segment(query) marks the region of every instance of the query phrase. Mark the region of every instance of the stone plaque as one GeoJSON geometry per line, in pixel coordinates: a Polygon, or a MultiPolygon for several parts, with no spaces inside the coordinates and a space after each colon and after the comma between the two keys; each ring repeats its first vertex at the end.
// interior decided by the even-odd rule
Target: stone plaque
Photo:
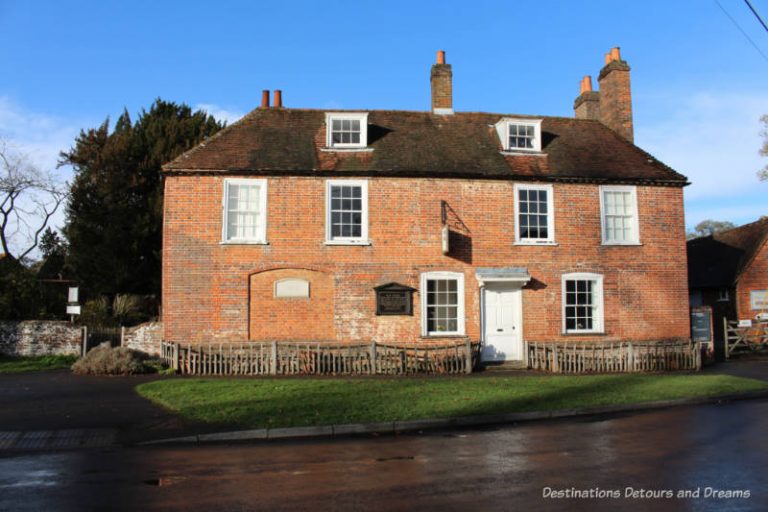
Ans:
{"type": "Polygon", "coordinates": [[[395,283],[390,283],[375,288],[376,294],[376,315],[412,315],[412,293],[414,289],[406,286],[395,283]]]}
{"type": "Polygon", "coordinates": [[[278,281],[275,284],[274,296],[277,298],[309,298],[310,294],[309,289],[309,283],[307,280],[295,278],[291,278],[278,281]]]}

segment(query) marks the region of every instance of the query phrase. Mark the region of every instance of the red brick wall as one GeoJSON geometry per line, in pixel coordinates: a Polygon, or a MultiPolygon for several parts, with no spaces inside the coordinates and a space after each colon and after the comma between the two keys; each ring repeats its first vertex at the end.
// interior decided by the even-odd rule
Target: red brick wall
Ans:
{"type": "Polygon", "coordinates": [[[305,269],[274,269],[253,274],[250,278],[250,326],[248,335],[249,339],[274,340],[335,340],[335,329],[333,320],[334,288],[334,277],[327,272],[305,269]],[[310,298],[286,297],[275,297],[275,282],[289,278],[298,278],[309,282],[310,298]]]}
{"type": "Polygon", "coordinates": [[[737,284],[737,310],[739,319],[753,319],[760,311],[751,309],[750,304],[750,290],[768,290],[768,243],[764,243],[762,247],[758,252],[756,256],[748,267],[741,275],[737,284]]]}
{"type": "Polygon", "coordinates": [[[165,183],[163,307],[166,340],[185,342],[218,339],[238,340],[312,335],[313,340],[335,335],[338,340],[416,341],[421,335],[420,293],[414,292],[414,316],[375,316],[375,286],[393,281],[419,289],[421,272],[442,270],[465,273],[466,335],[479,339],[479,289],[475,274],[475,267],[526,266],[534,279],[523,292],[524,338],[532,341],[561,340],[652,340],[689,337],[687,275],[682,188],[638,187],[641,246],[601,246],[599,187],[587,184],[554,184],[556,247],[514,246],[513,182],[487,180],[370,178],[369,185],[369,246],[328,246],[324,244],[325,192],[324,179],[303,177],[269,177],[267,245],[221,245],[223,176],[169,176],[165,183]],[[570,272],[594,272],[604,274],[605,335],[562,336],[561,275],[570,272]],[[269,273],[279,269],[309,269],[328,276],[327,290],[333,290],[331,319],[320,319],[323,305],[282,309],[269,294],[269,273]],[[460,235],[451,241],[459,249],[446,256],[441,253],[441,199],[450,206],[449,222],[460,235]],[[283,318],[266,327],[260,319],[283,318]],[[306,319],[303,326],[288,326],[306,319]]]}

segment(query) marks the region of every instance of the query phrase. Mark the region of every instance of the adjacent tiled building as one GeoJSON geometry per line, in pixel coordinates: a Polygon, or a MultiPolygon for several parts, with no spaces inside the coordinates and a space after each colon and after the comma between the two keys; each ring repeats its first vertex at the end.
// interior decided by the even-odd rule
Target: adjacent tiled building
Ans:
{"type": "Polygon", "coordinates": [[[687,245],[688,253],[690,300],[692,306],[708,306],[712,307],[715,340],[719,346],[724,340],[723,318],[730,320],[756,320],[759,315],[768,320],[768,217],[764,217],[757,221],[709,236],[690,240],[687,245]]]}
{"type": "Polygon", "coordinates": [[[572,118],[453,111],[452,70],[441,51],[431,73],[432,107],[431,111],[325,110],[283,108],[281,96],[270,107],[268,95],[257,109],[164,167],[165,189],[163,268],[163,316],[166,340],[180,342],[261,340],[427,342],[469,338],[482,341],[484,360],[522,360],[524,341],[597,341],[686,339],[689,334],[683,195],[688,180],[633,144],[629,67],[614,48],[600,74],[598,93],[586,76],[572,118]]]}

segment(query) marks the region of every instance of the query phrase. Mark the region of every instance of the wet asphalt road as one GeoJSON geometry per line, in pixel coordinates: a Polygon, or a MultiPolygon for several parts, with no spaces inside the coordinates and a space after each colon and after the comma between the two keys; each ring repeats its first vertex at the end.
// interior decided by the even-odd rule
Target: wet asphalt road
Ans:
{"type": "Polygon", "coordinates": [[[5,455],[0,458],[0,510],[59,511],[112,510],[499,510],[768,510],[768,401],[747,401],[729,404],[686,407],[625,416],[526,424],[483,430],[471,430],[372,438],[182,447],[123,448],[5,455]],[[628,486],[638,490],[701,490],[701,498],[543,499],[544,486],[563,491],[570,488],[616,490],[623,496],[628,486]],[[705,498],[706,487],[722,490],[749,490],[750,498],[705,498]]]}

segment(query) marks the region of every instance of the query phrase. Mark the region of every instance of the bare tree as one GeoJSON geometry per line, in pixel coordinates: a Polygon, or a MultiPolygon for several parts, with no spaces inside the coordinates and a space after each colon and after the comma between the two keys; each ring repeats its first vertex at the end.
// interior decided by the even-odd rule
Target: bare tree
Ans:
{"type": "Polygon", "coordinates": [[[65,187],[56,178],[52,172],[42,171],[32,164],[26,156],[15,150],[4,140],[0,139],[0,215],[0,247],[8,257],[21,261],[37,248],[41,236],[52,217],[66,198],[65,187]]]}

